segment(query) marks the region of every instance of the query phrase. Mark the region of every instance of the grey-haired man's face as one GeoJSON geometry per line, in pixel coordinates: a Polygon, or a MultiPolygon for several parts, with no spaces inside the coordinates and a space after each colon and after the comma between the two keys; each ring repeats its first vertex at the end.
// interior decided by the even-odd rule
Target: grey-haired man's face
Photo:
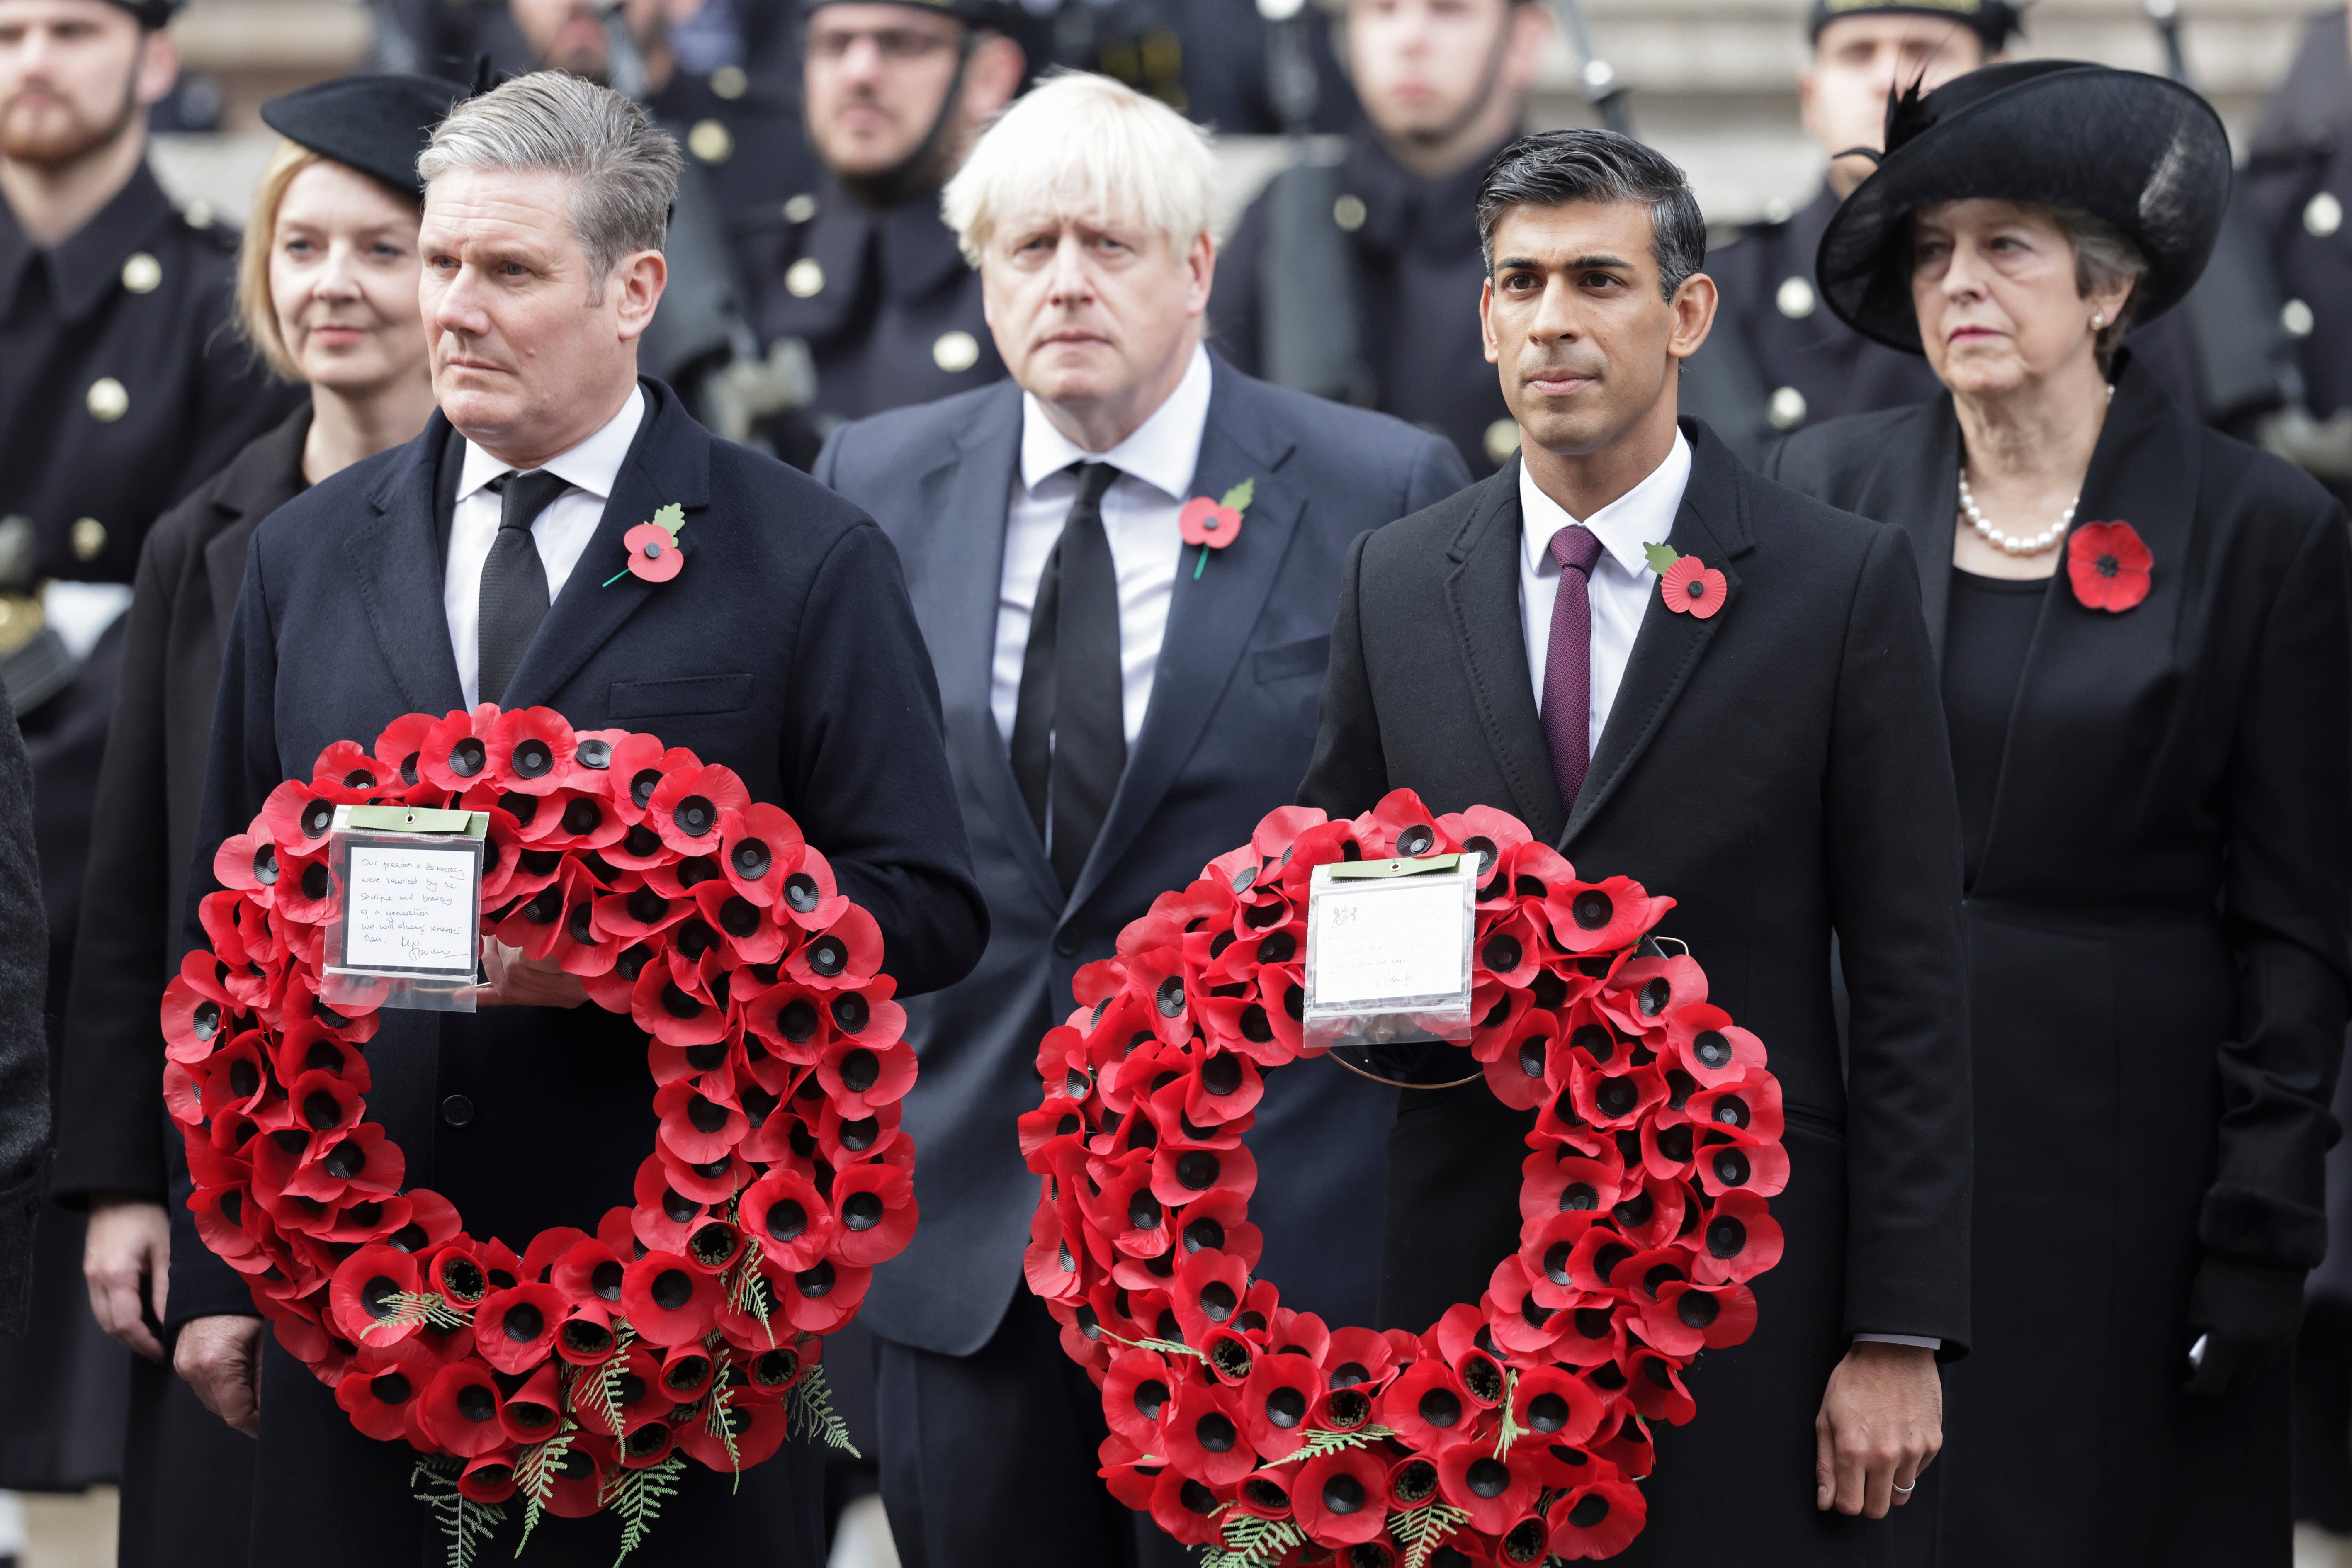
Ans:
{"type": "Polygon", "coordinates": [[[610,276],[600,276],[570,221],[573,182],[549,171],[457,169],[443,174],[429,185],[418,246],[424,260],[419,289],[437,402],[459,431],[517,467],[531,467],[585,438],[616,412],[635,375],[635,342],[654,312],[667,275],[658,251],[625,257],[610,276]]]}

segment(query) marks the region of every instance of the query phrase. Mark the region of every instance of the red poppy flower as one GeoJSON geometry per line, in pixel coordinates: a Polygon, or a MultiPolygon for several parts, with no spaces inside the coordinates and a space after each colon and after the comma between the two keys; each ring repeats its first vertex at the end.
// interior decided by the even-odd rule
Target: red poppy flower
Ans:
{"type": "Polygon", "coordinates": [[[725,876],[737,893],[763,909],[776,903],[785,873],[797,863],[805,845],[799,829],[787,814],[769,803],[754,801],[726,824],[720,864],[725,876]]]}
{"type": "Polygon", "coordinates": [[[336,1402],[362,1434],[383,1442],[400,1438],[406,1430],[410,1405],[439,1372],[439,1363],[414,1347],[396,1346],[389,1355],[368,1352],[357,1371],[347,1373],[336,1387],[336,1402]]]}
{"type": "Polygon", "coordinates": [[[609,1449],[600,1452],[595,1443],[597,1434],[583,1432],[554,1465],[555,1479],[547,1511],[562,1518],[587,1518],[600,1511],[604,1469],[611,1458],[609,1449]]]}
{"type": "Polygon", "coordinates": [[[699,1339],[710,1331],[723,1304],[723,1295],[714,1280],[677,1253],[654,1251],[628,1265],[624,1274],[622,1301],[624,1314],[647,1343],[663,1346],[682,1345],[699,1339]]]}
{"type": "Polygon", "coordinates": [[[1173,1408],[1162,1417],[1162,1438],[1171,1465],[1213,1487],[1234,1486],[1256,1468],[1256,1454],[1244,1437],[1241,1391],[1219,1384],[1184,1381],[1176,1388],[1173,1408]]]}
{"type": "Polygon", "coordinates": [[[834,1255],[843,1263],[858,1268],[872,1267],[898,1255],[910,1240],[918,1222],[918,1206],[911,1179],[905,1171],[885,1164],[865,1164],[841,1172],[835,1176],[833,1196],[837,1226],[834,1255]]]}
{"type": "Polygon", "coordinates": [[[1170,1367],[1167,1358],[1156,1352],[1133,1349],[1116,1349],[1101,1385],[1104,1415],[1112,1431],[1145,1453],[1162,1452],[1161,1425],[1182,1377],[1170,1367]]]}
{"type": "Polygon", "coordinates": [[[507,1447],[509,1441],[499,1420],[500,1399],[497,1384],[488,1369],[468,1360],[444,1365],[426,1388],[417,1406],[417,1421],[436,1444],[449,1453],[469,1458],[493,1453],[507,1447]]]}
{"type": "Polygon", "coordinates": [[[1243,522],[1243,511],[1205,496],[1188,500],[1179,513],[1180,535],[1184,544],[1222,549],[1237,538],[1243,522]]]}
{"type": "Polygon", "coordinates": [[[554,1285],[532,1282],[491,1293],[478,1307],[474,1321],[478,1352],[496,1370],[511,1374],[525,1372],[543,1363],[551,1352],[556,1332],[571,1304],[554,1285]]]}
{"type": "Polygon", "coordinates": [[[1554,939],[1561,948],[1572,953],[1600,953],[1624,948],[1654,925],[1675,903],[1672,899],[1649,897],[1639,883],[1620,875],[1597,883],[1572,881],[1554,889],[1547,899],[1546,907],[1554,939]]]}
{"type": "Polygon", "coordinates": [[[1667,1019],[1667,1043],[1675,1059],[1703,1086],[1711,1087],[1739,1079],[1750,1069],[1764,1068],[1768,1057],[1762,1042],[1753,1034],[1734,1025],[1729,1015],[1710,1004],[1702,1003],[1676,1010],[1667,1019]]]}
{"type": "Polygon", "coordinates": [[[1621,1479],[1602,1480],[1570,1492],[1553,1506],[1549,1551],[1568,1561],[1608,1558],[1624,1550],[1642,1531],[1646,1521],[1646,1500],[1639,1489],[1621,1479]]]}
{"type": "Polygon", "coordinates": [[[659,1121],[658,1136],[662,1143],[683,1160],[698,1164],[724,1160],[748,1131],[748,1121],[740,1108],[723,1100],[708,1098],[693,1084],[678,1080],[662,1087],[654,1096],[654,1110],[659,1121]]]}
{"type": "Polygon", "coordinates": [[[724,1473],[748,1468],[766,1461],[780,1449],[788,1434],[791,1419],[780,1403],[737,1399],[690,1416],[677,1427],[677,1445],[706,1468],[724,1473]]]}
{"type": "Polygon", "coordinates": [[[504,711],[493,721],[487,738],[490,763],[485,777],[499,787],[527,796],[544,796],[558,791],[570,773],[576,745],[575,734],[562,714],[551,708],[536,707],[504,711]]]}
{"type": "MultiPolygon", "coordinates": [[[[794,983],[821,989],[853,989],[865,985],[878,973],[883,955],[883,942],[877,923],[864,910],[853,904],[845,906],[830,926],[806,939],[791,955],[785,972],[794,983]]],[[[787,901],[792,898],[788,884],[787,901]]]]}
{"type": "Polygon", "coordinates": [[[2086,607],[2121,614],[2144,601],[2151,588],[2152,553],[2130,523],[2119,521],[2083,523],[2074,529],[2068,542],[2068,575],[2075,598],[2086,607]]]}
{"type": "Polygon", "coordinates": [[[611,1326],[611,1315],[601,1303],[575,1301],[558,1329],[554,1350],[561,1360],[577,1366],[593,1366],[609,1360],[616,1337],[611,1326]]]}
{"type": "Polygon", "coordinates": [[[1558,1213],[1607,1210],[1617,1203],[1625,1174],[1622,1156],[1612,1141],[1599,1145],[1599,1153],[1589,1156],[1568,1148],[1538,1149],[1524,1160],[1519,1207],[1524,1223],[1540,1223],[1558,1213]]]}
{"type": "Polygon", "coordinates": [[[352,741],[338,741],[330,744],[320,754],[313,767],[311,786],[339,801],[356,801],[384,788],[391,773],[374,759],[365,748],[352,741]]]}
{"type": "Polygon", "coordinates": [[[1551,1084],[1547,1080],[1557,1072],[1555,1058],[1559,1054],[1559,1021],[1556,1015],[1542,1011],[1521,1011],[1514,1026],[1491,1033],[1482,1045],[1474,1039],[1474,1056],[1483,1062],[1486,1079],[1497,1099],[1517,1110],[1533,1109],[1545,1099],[1551,1084]]]}
{"type": "Polygon", "coordinates": [[[723,843],[723,813],[740,813],[751,804],[747,790],[732,770],[717,764],[667,771],[647,803],[646,819],[666,844],[680,855],[694,856],[716,854],[723,843]]]}
{"type": "Polygon", "coordinates": [[[1676,561],[1661,577],[1661,595],[1669,611],[1707,620],[1719,611],[1727,598],[1727,584],[1724,573],[1706,566],[1696,556],[1685,554],[1676,561]]]}
{"type": "Polygon", "coordinates": [[[1257,1356],[1244,1389],[1241,1406],[1245,1434],[1254,1448],[1267,1463],[1281,1463],[1297,1451],[1307,1437],[1306,1424],[1324,1389],[1324,1373],[1311,1357],[1296,1352],[1257,1356]]]}
{"type": "Polygon", "coordinates": [[[499,716],[497,708],[485,704],[471,712],[455,710],[425,731],[421,740],[417,767],[422,782],[441,789],[461,794],[490,769],[488,733],[499,716]]]}
{"type": "Polygon", "coordinates": [[[390,1323],[397,1310],[389,1298],[418,1291],[421,1275],[415,1259],[407,1253],[388,1246],[368,1246],[352,1254],[334,1272],[331,1299],[333,1324],[343,1337],[360,1345],[394,1343],[415,1333],[415,1322],[390,1323]]]}
{"type": "Polygon", "coordinates": [[[1628,1385],[1624,1395],[1642,1415],[1652,1422],[1664,1421],[1673,1425],[1687,1424],[1696,1413],[1696,1405],[1681,1380],[1682,1362],[1652,1349],[1636,1348],[1629,1364],[1623,1367],[1628,1385]]]}
{"type": "Polygon", "coordinates": [[[872,1269],[835,1264],[827,1259],[785,1278],[779,1294],[785,1320],[794,1328],[810,1334],[832,1333],[856,1314],[870,1283],[872,1269]]]}
{"type": "Polygon", "coordinates": [[[681,1047],[717,1043],[725,1039],[729,1029],[727,1010],[680,984],[673,966],[659,962],[645,964],[630,992],[631,1014],[637,1026],[665,1044],[681,1047]]]}
{"type": "Polygon", "coordinates": [[[1486,1535],[1500,1535],[1531,1507],[1542,1488],[1531,1461],[1516,1448],[1498,1458],[1491,1441],[1461,1441],[1447,1445],[1435,1455],[1441,1492],[1447,1502],[1470,1513],[1470,1527],[1486,1535]]]}
{"type": "Polygon", "coordinates": [[[286,854],[297,856],[311,854],[324,847],[332,822],[336,802],[299,781],[289,780],[276,786],[266,799],[257,822],[269,839],[285,847],[286,854]]]}
{"type": "Polygon", "coordinates": [[[1319,1456],[1300,1467],[1289,1489],[1297,1521],[1313,1541],[1323,1547],[1337,1548],[1380,1540],[1386,1529],[1385,1492],[1388,1465],[1372,1450],[1359,1447],[1319,1456]]]}
{"type": "Polygon", "coordinates": [[[1781,1258],[1784,1243],[1780,1226],[1770,1215],[1764,1199],[1751,1191],[1733,1190],[1720,1195],[1695,1235],[1694,1278],[1707,1284],[1743,1282],[1774,1267],[1781,1258]]]}
{"type": "Polygon", "coordinates": [[[1790,1165],[1785,1148],[1777,1142],[1759,1142],[1747,1135],[1717,1129],[1706,1132],[1702,1139],[1697,1166],[1702,1186],[1709,1197],[1719,1198],[1738,1188],[1769,1198],[1786,1188],[1790,1165]]]}
{"type": "Polygon", "coordinates": [[[875,1108],[864,1118],[847,1117],[829,1098],[822,1099],[815,1128],[819,1158],[836,1168],[888,1153],[898,1140],[902,1110],[897,1102],[875,1108]]]}
{"type": "Polygon", "coordinates": [[[567,1306],[585,1302],[600,1303],[609,1310],[619,1303],[624,1266],[612,1248],[595,1238],[582,1236],[548,1267],[548,1281],[565,1296],[567,1306]]]}
{"type": "Polygon", "coordinates": [[[599,1375],[593,1373],[574,1377],[568,1394],[573,1417],[590,1431],[616,1437],[668,1414],[673,1403],[658,1389],[659,1360],[642,1343],[632,1343],[622,1352],[614,1367],[614,1404],[619,1420],[618,1430],[614,1429],[613,1412],[606,1411],[599,1375]]]}
{"type": "Polygon", "coordinates": [[[649,521],[634,526],[623,535],[628,573],[647,583],[657,584],[672,581],[683,568],[683,552],[674,534],[661,524],[649,521]]]}
{"type": "Polygon", "coordinates": [[[558,1365],[549,1362],[531,1373],[522,1386],[507,1397],[499,1416],[510,1440],[523,1446],[553,1437],[562,1412],[558,1365]]]}
{"type": "MultiPolygon", "coordinates": [[[[871,1043],[859,1035],[834,1038],[817,1063],[817,1079],[842,1114],[854,1119],[900,1100],[915,1082],[918,1066],[912,1047],[902,1040],[885,1044],[871,1043]]],[[[864,1017],[867,1005],[855,993],[845,993],[840,999],[853,1003],[852,1017],[864,1017]]]]}
{"type": "Polygon", "coordinates": [[[1161,1471],[1152,1488],[1150,1514],[1160,1530],[1183,1545],[1208,1545],[1220,1543],[1220,1525],[1213,1517],[1228,1500],[1220,1491],[1173,1464],[1161,1471]]]}
{"type": "Polygon", "coordinates": [[[1518,1255],[1507,1255],[1496,1265],[1480,1304],[1487,1314],[1492,1340],[1501,1352],[1519,1361],[1540,1356],[1570,1328],[1558,1309],[1535,1297],[1532,1288],[1537,1279],[1518,1255]]]}
{"type": "Polygon", "coordinates": [[[1381,1394],[1378,1404],[1380,1423],[1395,1431],[1413,1448],[1431,1452],[1454,1436],[1457,1431],[1466,1431],[1475,1419],[1473,1404],[1450,1369],[1437,1356],[1425,1356],[1410,1367],[1381,1394]]]}
{"type": "Polygon", "coordinates": [[[511,1498],[517,1488],[512,1452],[499,1451],[473,1458],[464,1467],[456,1484],[460,1495],[478,1503],[499,1504],[511,1498]]]}

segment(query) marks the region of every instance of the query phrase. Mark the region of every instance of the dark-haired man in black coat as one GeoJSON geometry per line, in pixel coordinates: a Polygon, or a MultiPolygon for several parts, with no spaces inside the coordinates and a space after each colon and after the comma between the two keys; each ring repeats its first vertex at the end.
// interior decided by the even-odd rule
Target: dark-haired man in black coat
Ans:
{"type": "MultiPolygon", "coordinates": [[[[1346,566],[1316,753],[1299,798],[1337,816],[1409,786],[1440,813],[1484,804],[1513,812],[1592,879],[1623,874],[1679,902],[1665,924],[1707,968],[1711,999],[1763,1038],[1787,1100],[1790,1183],[1771,1206],[1788,1238],[1784,1261],[1756,1282],[1760,1321],[1751,1342],[1714,1355],[1689,1383],[1699,1414],[1687,1428],[1658,1426],[1646,1528],[1623,1562],[1815,1565],[1911,1561],[1933,1504],[1892,1525],[1858,1523],[1909,1501],[1941,1442],[1937,1357],[1966,1347],[1970,1120],[1959,892],[1959,825],[1913,564],[1902,533],[1832,510],[1756,478],[1697,422],[1677,424],[1675,365],[1705,339],[1715,311],[1699,216],[1677,169],[1627,138],[1574,130],[1523,139],[1499,157],[1478,198],[1492,268],[1483,307],[1489,354],[1527,437],[1519,458],[1476,488],[1356,542],[1346,566]],[[1643,552],[1660,542],[1722,574],[1726,596],[1699,613],[1672,613],[1643,552]],[[1841,937],[1853,1007],[1848,1059],[1842,1065],[1830,988],[1832,932],[1841,937]]],[[[1419,1331],[1454,1301],[1477,1301],[1496,1260],[1517,1247],[1522,1141],[1532,1119],[1475,1088],[1409,1092],[1390,1145],[1382,1321],[1419,1331]]]]}
{"type": "MultiPolygon", "coordinates": [[[[902,995],[960,980],[979,955],[987,928],[942,748],[937,690],[889,542],[864,514],[772,460],[717,439],[686,416],[670,389],[635,375],[635,348],[667,278],[659,243],[676,148],[611,89],[539,72],[459,105],[426,153],[423,302],[439,410],[417,439],[344,469],[278,510],[256,533],[223,663],[191,902],[214,888],[206,847],[242,830],[279,780],[302,775],[331,742],[372,737],[404,712],[552,707],[576,727],[646,731],[737,772],[753,800],[780,804],[831,859],[843,891],[875,918],[902,995]],[[658,585],[624,572],[624,533],[671,503],[683,508],[682,571],[658,585]],[[504,161],[519,142],[560,163],[603,142],[604,183],[504,161]]],[[[654,1131],[644,1032],[590,1008],[575,978],[488,945],[489,1004],[478,1014],[389,1012],[368,1046],[371,1113],[405,1151],[407,1183],[446,1194],[474,1235],[521,1242],[551,1225],[584,1226],[626,1195],[654,1131]]],[[[411,1497],[409,1450],[362,1436],[307,1368],[261,1336],[244,1279],[210,1253],[182,1213],[171,1251],[177,1364],[215,1412],[259,1436],[253,1563],[406,1568],[447,1548],[442,1522],[411,1497]]],[[[805,1568],[823,1562],[819,1449],[803,1440],[740,1478],[691,1472],[636,1562],[656,1568],[726,1556],[805,1568]]],[[[541,1523],[531,1558],[558,1567],[614,1562],[622,1524],[610,1515],[541,1523]]]]}

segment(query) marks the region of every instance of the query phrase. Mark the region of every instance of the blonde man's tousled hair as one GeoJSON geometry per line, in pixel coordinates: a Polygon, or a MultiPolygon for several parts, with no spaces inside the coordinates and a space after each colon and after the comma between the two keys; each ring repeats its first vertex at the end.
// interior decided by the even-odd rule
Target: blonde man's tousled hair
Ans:
{"type": "Polygon", "coordinates": [[[1179,255],[1212,228],[1218,174],[1209,133],[1168,107],[1106,76],[1057,70],[1005,110],[984,132],[942,194],[942,211],[968,261],[977,267],[998,224],[1044,215],[1134,224],[1162,236],[1179,255]]]}
{"type": "Polygon", "coordinates": [[[569,219],[600,284],[625,256],[662,248],[682,163],[675,140],[653,123],[635,101],[609,89],[561,72],[540,71],[510,79],[488,92],[463,100],[441,122],[417,163],[418,174],[427,184],[453,170],[539,170],[568,176],[573,183],[569,219]]]}

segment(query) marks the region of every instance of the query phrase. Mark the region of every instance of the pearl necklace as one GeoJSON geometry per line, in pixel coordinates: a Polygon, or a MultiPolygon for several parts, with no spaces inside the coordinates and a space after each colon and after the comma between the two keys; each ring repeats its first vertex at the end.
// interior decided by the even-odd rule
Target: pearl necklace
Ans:
{"type": "Polygon", "coordinates": [[[2003,533],[1990,523],[1975,503],[1964,473],[1958,479],[1958,493],[1960,509],[1977,533],[1991,545],[2011,555],[2032,555],[2049,549],[2064,537],[2074,519],[2080,498],[2078,493],[2052,528],[2033,536],[2014,536],[2003,533]]]}

